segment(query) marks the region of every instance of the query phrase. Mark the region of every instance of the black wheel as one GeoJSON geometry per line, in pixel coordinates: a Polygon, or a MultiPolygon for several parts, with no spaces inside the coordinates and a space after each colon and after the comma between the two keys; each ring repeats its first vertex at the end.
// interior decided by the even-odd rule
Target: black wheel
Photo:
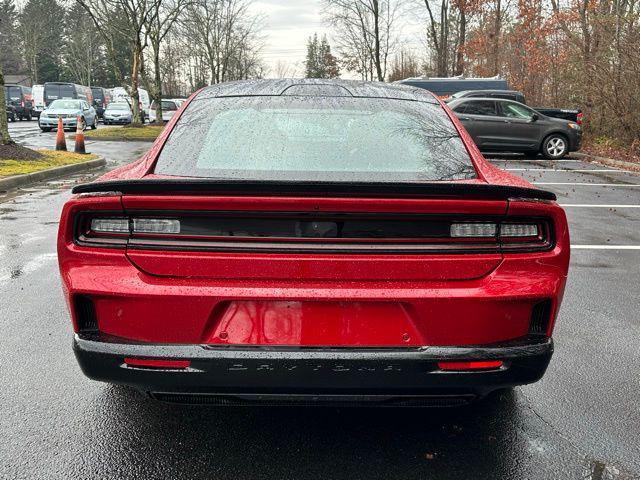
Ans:
{"type": "Polygon", "coordinates": [[[94,116],[94,121],[92,125],[91,124],[91,129],[94,130],[97,128],[98,119],[97,116],[94,116]]]}
{"type": "Polygon", "coordinates": [[[19,115],[18,118],[21,122],[23,120],[23,116],[21,115],[19,115]]]}
{"type": "Polygon", "coordinates": [[[32,116],[30,112],[28,115],[27,113],[26,119],[27,121],[31,121],[32,120],[32,116]]]}
{"type": "Polygon", "coordinates": [[[568,152],[568,141],[566,137],[560,134],[551,134],[544,139],[542,146],[541,151],[545,158],[552,160],[560,159],[565,156],[568,152]]]}

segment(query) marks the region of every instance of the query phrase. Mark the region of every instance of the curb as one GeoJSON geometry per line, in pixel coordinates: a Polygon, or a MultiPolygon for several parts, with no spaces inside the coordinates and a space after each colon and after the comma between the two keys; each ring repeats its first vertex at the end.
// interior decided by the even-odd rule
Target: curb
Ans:
{"type": "MultiPolygon", "coordinates": [[[[85,141],[109,141],[132,142],[149,142],[151,143],[155,141],[157,137],[155,138],[133,138],[111,137],[94,137],[85,135],[85,141]]],[[[75,135],[67,137],[70,139],[74,139],[75,135]]]]}
{"type": "Polygon", "coordinates": [[[602,164],[608,166],[620,168],[631,172],[632,173],[640,173],[640,164],[626,161],[597,156],[589,154],[577,152],[573,152],[569,156],[584,160],[602,164]]]}
{"type": "Polygon", "coordinates": [[[70,174],[81,172],[105,166],[107,162],[105,158],[100,157],[96,159],[80,163],[61,166],[27,174],[8,177],[0,180],[0,191],[7,191],[9,190],[60,177],[70,174]]]}

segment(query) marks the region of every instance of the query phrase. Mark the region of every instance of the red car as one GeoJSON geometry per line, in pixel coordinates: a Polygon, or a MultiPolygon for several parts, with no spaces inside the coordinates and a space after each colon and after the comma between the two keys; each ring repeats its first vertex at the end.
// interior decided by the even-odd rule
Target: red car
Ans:
{"type": "Polygon", "coordinates": [[[218,404],[332,402],[376,402],[381,405],[461,405],[497,389],[538,381],[544,373],[552,355],[552,332],[564,289],[569,264],[569,237],[565,215],[553,195],[487,163],[451,111],[428,91],[405,86],[329,80],[268,80],[222,84],[200,90],[184,104],[143,159],[109,173],[94,183],[77,186],[62,212],[58,245],[60,270],[74,328],[74,350],[83,372],[92,379],[131,385],[165,401],[218,404]]]}

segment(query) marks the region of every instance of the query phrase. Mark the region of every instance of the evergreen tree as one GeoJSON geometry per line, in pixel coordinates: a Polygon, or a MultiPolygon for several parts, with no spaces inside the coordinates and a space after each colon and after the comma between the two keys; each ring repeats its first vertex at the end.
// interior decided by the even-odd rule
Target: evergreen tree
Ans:
{"type": "Polygon", "coordinates": [[[339,71],[337,59],[331,52],[330,46],[325,35],[320,40],[316,34],[309,38],[307,44],[307,54],[305,64],[306,78],[335,78],[339,76],[339,71]]]}
{"type": "Polygon", "coordinates": [[[21,47],[21,41],[17,26],[18,13],[15,6],[14,0],[0,0],[0,19],[2,22],[2,28],[0,28],[0,61],[4,72],[8,74],[15,74],[19,73],[23,70],[21,47]]]}
{"type": "Polygon", "coordinates": [[[43,83],[49,81],[56,81],[60,79],[62,68],[61,54],[65,12],[64,8],[55,0],[28,0],[19,18],[20,30],[24,43],[24,55],[27,68],[31,75],[33,83],[43,83]]]}

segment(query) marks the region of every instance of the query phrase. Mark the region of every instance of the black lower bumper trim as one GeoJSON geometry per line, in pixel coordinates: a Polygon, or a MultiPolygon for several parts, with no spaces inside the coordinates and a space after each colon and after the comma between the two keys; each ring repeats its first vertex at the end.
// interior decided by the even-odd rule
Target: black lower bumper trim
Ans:
{"type": "Polygon", "coordinates": [[[544,374],[554,350],[550,339],[524,341],[492,346],[396,348],[302,348],[280,347],[216,347],[204,345],[176,345],[127,343],[94,335],[75,335],[74,351],[84,373],[92,379],[130,385],[153,394],[155,398],[183,403],[216,404],[260,403],[297,404],[327,402],[394,403],[420,401],[427,403],[445,398],[469,395],[483,395],[495,389],[535,382],[544,374]],[[502,368],[479,371],[443,371],[438,368],[438,361],[487,360],[503,360],[502,368]],[[124,364],[125,357],[182,360],[190,360],[189,368],[171,370],[134,367],[124,364]]]}
{"type": "Polygon", "coordinates": [[[261,394],[223,394],[156,392],[150,392],[151,397],[162,402],[193,405],[235,406],[319,406],[328,405],[333,407],[340,406],[357,406],[420,407],[455,407],[469,405],[478,397],[473,394],[445,395],[423,395],[419,396],[403,395],[316,395],[282,394],[277,395],[261,394]]]}

